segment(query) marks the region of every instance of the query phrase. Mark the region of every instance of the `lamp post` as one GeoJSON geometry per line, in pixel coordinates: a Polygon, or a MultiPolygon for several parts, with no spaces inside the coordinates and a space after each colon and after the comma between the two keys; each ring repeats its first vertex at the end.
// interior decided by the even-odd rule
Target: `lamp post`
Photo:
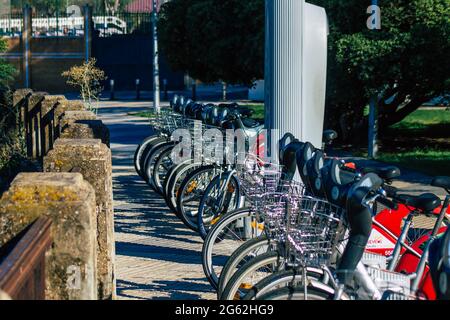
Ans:
{"type": "Polygon", "coordinates": [[[153,102],[153,106],[156,112],[160,113],[160,93],[159,72],[159,64],[158,41],[158,35],[157,30],[158,14],[157,10],[158,10],[157,0],[152,0],[153,8],[152,6],[153,40],[153,102]]]}
{"type": "MultiPolygon", "coordinates": [[[[379,148],[378,142],[379,128],[378,101],[379,99],[377,94],[375,92],[370,99],[369,109],[368,126],[369,127],[368,134],[368,157],[375,160],[378,156],[379,148]]],[[[367,27],[371,30],[379,30],[381,27],[380,15],[378,4],[378,0],[372,0],[372,5],[368,8],[367,13],[371,14],[368,20],[367,27]]]]}

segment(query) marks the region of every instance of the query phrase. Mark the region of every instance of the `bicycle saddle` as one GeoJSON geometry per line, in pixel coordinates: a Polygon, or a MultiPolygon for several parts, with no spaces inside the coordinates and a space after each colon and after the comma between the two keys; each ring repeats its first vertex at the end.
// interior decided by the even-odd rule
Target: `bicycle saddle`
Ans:
{"type": "Polygon", "coordinates": [[[403,195],[397,195],[396,199],[402,203],[408,206],[414,207],[427,214],[432,212],[441,205],[441,199],[434,194],[430,193],[426,193],[419,196],[403,195]]]}
{"type": "Polygon", "coordinates": [[[240,106],[236,103],[232,103],[226,104],[227,103],[222,103],[217,106],[220,108],[236,109],[240,106]]]}
{"type": "Polygon", "coordinates": [[[450,193],[450,177],[442,176],[434,178],[431,184],[433,186],[445,189],[450,193]]]}
{"type": "Polygon", "coordinates": [[[257,121],[253,119],[247,118],[241,118],[242,123],[244,127],[244,129],[254,129],[261,126],[261,124],[257,121]]]}
{"type": "Polygon", "coordinates": [[[373,167],[367,167],[362,169],[361,171],[363,174],[374,173],[378,175],[381,178],[385,180],[392,180],[401,176],[401,172],[399,168],[394,166],[387,166],[385,167],[381,167],[377,168],[373,167]]]}
{"type": "Polygon", "coordinates": [[[337,140],[338,135],[336,131],[332,130],[327,130],[323,132],[323,142],[326,144],[331,144],[336,138],[337,140]]]}

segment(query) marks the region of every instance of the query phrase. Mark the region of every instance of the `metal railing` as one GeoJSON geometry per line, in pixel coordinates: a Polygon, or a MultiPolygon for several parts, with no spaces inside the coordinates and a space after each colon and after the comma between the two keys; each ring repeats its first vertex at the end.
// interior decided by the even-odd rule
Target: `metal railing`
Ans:
{"type": "Polygon", "coordinates": [[[0,249],[0,289],[7,293],[12,299],[21,300],[41,300],[45,299],[45,254],[50,246],[52,241],[50,233],[51,219],[43,217],[37,220],[15,239],[0,249]]]}
{"type": "MultiPolygon", "coordinates": [[[[102,15],[93,15],[94,28],[100,37],[108,37],[114,35],[120,35],[136,33],[141,34],[151,34],[151,14],[145,13],[118,13],[114,16],[102,15]]],[[[52,17],[38,16],[34,15],[32,19],[32,37],[54,37],[69,36],[82,37],[84,34],[84,17],[79,17],[62,14],[52,17]]],[[[23,15],[17,14],[15,15],[4,15],[0,17],[0,37],[20,37],[23,29],[23,15]]]]}

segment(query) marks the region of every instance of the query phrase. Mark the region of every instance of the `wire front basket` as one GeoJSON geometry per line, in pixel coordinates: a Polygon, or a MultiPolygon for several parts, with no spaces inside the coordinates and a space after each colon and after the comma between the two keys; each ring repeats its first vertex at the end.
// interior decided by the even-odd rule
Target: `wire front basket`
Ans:
{"type": "Polygon", "coordinates": [[[257,156],[252,154],[248,154],[243,164],[240,164],[237,168],[237,177],[239,180],[241,188],[246,198],[253,206],[260,207],[267,201],[272,201],[274,196],[276,200],[276,194],[280,194],[303,195],[305,190],[303,184],[293,181],[288,181],[284,180],[283,166],[277,164],[265,162],[257,156]]]}
{"type": "Polygon", "coordinates": [[[285,239],[283,239],[286,244],[286,252],[288,260],[295,265],[308,266],[314,266],[329,265],[339,244],[343,240],[345,233],[345,221],[342,209],[323,200],[311,197],[303,197],[300,201],[298,209],[289,211],[286,220],[285,239]]]}

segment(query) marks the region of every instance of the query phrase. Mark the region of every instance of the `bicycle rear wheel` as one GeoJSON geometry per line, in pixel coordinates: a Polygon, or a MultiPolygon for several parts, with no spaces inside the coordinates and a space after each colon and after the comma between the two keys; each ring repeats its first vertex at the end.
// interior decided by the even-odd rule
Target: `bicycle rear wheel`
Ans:
{"type": "Polygon", "coordinates": [[[164,193],[164,197],[168,206],[173,212],[177,213],[176,206],[176,196],[180,185],[186,176],[192,171],[198,167],[198,165],[192,164],[191,161],[186,161],[185,163],[172,167],[164,183],[163,187],[164,193]]]}
{"type": "Polygon", "coordinates": [[[145,165],[143,168],[143,171],[145,180],[150,187],[156,192],[156,188],[152,180],[153,170],[156,162],[159,156],[167,147],[171,147],[175,143],[171,142],[167,142],[165,143],[157,144],[156,146],[151,149],[147,157],[145,165]]]}
{"type": "Polygon", "coordinates": [[[140,159],[138,159],[141,176],[148,183],[145,171],[148,158],[151,154],[154,149],[155,148],[159,145],[166,143],[167,143],[167,139],[164,137],[158,137],[160,138],[154,140],[150,143],[144,148],[140,157],[140,159]]]}
{"type": "Polygon", "coordinates": [[[198,207],[203,194],[210,182],[217,173],[218,169],[214,166],[204,166],[195,170],[188,174],[178,189],[177,196],[176,207],[178,215],[187,227],[198,233],[197,217],[198,207]]]}
{"type": "Polygon", "coordinates": [[[155,187],[157,192],[161,195],[163,195],[163,184],[166,178],[168,173],[174,164],[172,158],[172,151],[174,146],[166,146],[160,154],[157,159],[154,166],[153,170],[152,179],[152,183],[155,187]]]}
{"type": "Polygon", "coordinates": [[[157,140],[162,138],[157,134],[155,134],[144,139],[141,143],[137,148],[134,154],[134,156],[133,160],[135,169],[137,174],[143,178],[143,174],[141,170],[141,158],[146,151],[148,151],[148,148],[157,140]]]}
{"type": "Polygon", "coordinates": [[[228,177],[230,173],[224,173],[214,178],[208,186],[205,191],[199,205],[197,217],[197,222],[200,235],[204,240],[210,229],[212,224],[229,211],[233,211],[238,209],[241,201],[239,182],[235,176],[228,177]],[[227,186],[223,185],[227,182],[227,186]]]}
{"type": "Polygon", "coordinates": [[[263,223],[251,208],[244,208],[226,214],[212,226],[205,239],[202,251],[202,263],[203,269],[208,280],[215,289],[217,289],[221,271],[230,256],[245,242],[261,235],[263,231],[259,226],[263,223]]]}

